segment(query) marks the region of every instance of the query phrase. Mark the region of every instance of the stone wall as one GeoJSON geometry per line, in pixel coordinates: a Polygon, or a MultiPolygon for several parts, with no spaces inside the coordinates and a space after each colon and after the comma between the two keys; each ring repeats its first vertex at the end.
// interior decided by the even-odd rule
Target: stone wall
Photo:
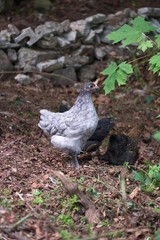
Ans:
{"type": "Polygon", "coordinates": [[[0,61],[0,72],[12,70],[24,71],[26,74],[21,74],[16,76],[15,79],[23,84],[27,84],[31,82],[31,80],[27,73],[32,72],[45,73],[49,73],[47,76],[56,84],[70,85],[77,81],[93,81],[97,76],[100,65],[103,59],[106,63],[112,59],[126,59],[131,56],[133,52],[121,47],[120,45],[113,45],[105,36],[109,33],[115,30],[126,23],[130,23],[131,20],[138,15],[140,15],[150,20],[154,26],[157,26],[157,32],[160,31],[160,8],[142,8],[137,10],[137,12],[127,9],[120,11],[115,14],[104,15],[100,13],[84,19],[73,22],[66,20],[60,23],[58,22],[50,21],[38,26],[34,30],[30,27],[26,28],[21,31],[14,25],[8,25],[8,28],[0,32],[0,52],[1,56],[0,61]]]}

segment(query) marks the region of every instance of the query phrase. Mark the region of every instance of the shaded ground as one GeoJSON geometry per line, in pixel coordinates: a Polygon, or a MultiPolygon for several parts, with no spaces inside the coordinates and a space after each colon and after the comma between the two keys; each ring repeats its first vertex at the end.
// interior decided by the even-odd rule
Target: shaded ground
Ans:
{"type": "MultiPolygon", "coordinates": [[[[70,158],[59,152],[51,146],[50,142],[41,132],[38,128],[37,124],[39,120],[39,111],[42,107],[53,111],[57,111],[60,104],[63,99],[68,100],[72,106],[77,95],[77,91],[75,87],[65,88],[59,88],[54,86],[49,82],[45,80],[37,81],[28,86],[22,86],[16,83],[14,79],[14,75],[6,75],[4,80],[0,82],[0,193],[0,239],[19,239],[23,240],[34,239],[46,239],[53,240],[64,239],[68,240],[73,239],[82,239],[95,236],[106,236],[96,239],[147,239],[147,237],[153,237],[160,224],[159,216],[155,209],[160,207],[160,199],[158,187],[154,192],[148,194],[138,189],[139,183],[133,180],[132,170],[125,167],[115,167],[99,161],[97,157],[93,156],[91,161],[82,156],[80,161],[81,167],[80,171],[74,171],[70,166],[70,158]],[[93,201],[100,214],[101,222],[98,226],[92,226],[88,224],[84,216],[84,208],[80,204],[76,198],[70,198],[61,183],[57,179],[53,177],[53,170],[60,170],[73,181],[78,181],[81,188],[93,201]],[[127,198],[125,202],[122,199],[120,183],[120,173],[125,177],[127,198]],[[129,195],[134,192],[134,199],[129,195]],[[126,211],[125,203],[128,207],[126,211]]],[[[156,117],[159,113],[160,103],[159,86],[158,79],[153,79],[152,75],[146,74],[144,69],[140,69],[140,72],[145,74],[139,77],[139,81],[132,79],[128,82],[127,86],[123,88],[116,88],[116,91],[105,97],[102,92],[93,97],[94,102],[99,116],[112,116],[115,120],[116,127],[112,132],[128,133],[132,127],[141,123],[145,124],[145,130],[140,140],[140,157],[138,163],[138,169],[146,169],[147,163],[154,164],[159,163],[160,155],[159,144],[151,136],[160,127],[160,121],[156,117]]],[[[106,150],[107,139],[101,147],[101,154],[106,150]]],[[[18,19],[18,14],[13,20],[18,19]]],[[[62,13],[59,12],[59,19],[62,13]]],[[[113,13],[116,9],[112,8],[113,13]]],[[[62,1],[68,3],[71,1],[62,1]]],[[[81,3],[84,1],[75,1],[81,3]]]]}

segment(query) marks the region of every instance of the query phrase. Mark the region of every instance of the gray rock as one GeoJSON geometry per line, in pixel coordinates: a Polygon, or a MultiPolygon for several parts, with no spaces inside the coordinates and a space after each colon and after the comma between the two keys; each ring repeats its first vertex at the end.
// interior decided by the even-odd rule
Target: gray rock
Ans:
{"type": "Polygon", "coordinates": [[[95,33],[96,34],[101,34],[104,30],[104,26],[105,28],[104,24],[100,24],[102,25],[99,25],[92,29],[95,33]]]}
{"type": "Polygon", "coordinates": [[[18,43],[25,39],[28,39],[29,37],[29,41],[26,42],[28,46],[31,46],[37,42],[40,38],[40,36],[36,34],[35,33],[32,29],[33,28],[30,27],[23,29],[20,35],[15,38],[15,42],[18,43]]]}
{"type": "Polygon", "coordinates": [[[55,35],[51,33],[45,36],[43,37],[45,38],[40,39],[37,44],[40,48],[47,49],[55,49],[55,48],[57,45],[58,41],[56,36],[53,36],[55,35]]]}
{"type": "Polygon", "coordinates": [[[57,33],[58,26],[59,24],[55,22],[46,22],[45,24],[39,25],[35,28],[35,34],[39,36],[40,39],[44,37],[44,36],[49,34],[51,33],[55,33],[55,30],[57,33]],[[49,23],[52,23],[52,26],[50,26],[51,24],[49,23]]]}
{"type": "Polygon", "coordinates": [[[5,30],[0,31],[0,42],[10,42],[11,40],[11,34],[7,29],[5,30]]]}
{"type": "Polygon", "coordinates": [[[89,57],[87,56],[71,55],[69,55],[65,57],[65,66],[73,66],[78,69],[85,65],[89,63],[89,57]]]}
{"type": "Polygon", "coordinates": [[[106,47],[99,47],[95,48],[95,56],[97,60],[101,60],[107,56],[107,54],[106,47]]]}
{"type": "Polygon", "coordinates": [[[69,32],[64,34],[64,37],[70,42],[75,42],[77,39],[77,31],[71,31],[69,32]]]}
{"type": "Polygon", "coordinates": [[[120,11],[115,14],[109,14],[107,17],[107,25],[109,26],[113,26],[117,28],[121,26],[126,23],[127,23],[127,21],[128,19],[124,16],[123,11],[120,11]]]}
{"type": "Polygon", "coordinates": [[[152,26],[156,27],[156,28],[155,32],[160,33],[160,22],[156,19],[152,19],[154,18],[150,19],[150,20],[152,24],[152,26]]]}
{"type": "Polygon", "coordinates": [[[133,10],[132,12],[128,7],[127,9],[125,9],[121,11],[116,12],[115,14],[111,14],[107,15],[106,24],[106,26],[115,27],[117,28],[128,22],[128,21],[136,16],[136,14],[133,10]]]}
{"type": "Polygon", "coordinates": [[[5,49],[12,48],[16,49],[20,47],[20,44],[7,42],[0,42],[0,49],[5,49]]]}
{"type": "Polygon", "coordinates": [[[86,20],[77,20],[79,21],[71,22],[70,26],[73,31],[79,31],[77,32],[81,35],[79,36],[87,37],[90,31],[90,29],[89,25],[86,20]]]}
{"type": "Polygon", "coordinates": [[[148,17],[159,18],[160,16],[160,8],[153,8],[149,7],[145,7],[143,8],[139,8],[137,11],[138,15],[140,15],[144,17],[148,17]]]}
{"type": "Polygon", "coordinates": [[[87,35],[87,39],[86,37],[83,42],[86,44],[93,44],[93,46],[96,41],[96,36],[94,31],[92,30],[91,30],[88,36],[87,35]]]}
{"type": "Polygon", "coordinates": [[[61,48],[65,48],[70,46],[71,43],[65,38],[61,37],[57,37],[57,40],[58,44],[61,48]]]}
{"type": "Polygon", "coordinates": [[[56,35],[59,35],[66,32],[70,30],[70,21],[68,20],[66,20],[60,23],[53,21],[44,22],[46,23],[41,25],[40,25],[35,28],[35,32],[39,37],[40,38],[44,37],[46,35],[52,33],[56,35]]]}
{"type": "Polygon", "coordinates": [[[104,50],[107,54],[107,58],[109,59],[113,59],[122,60],[123,58],[123,61],[128,59],[135,54],[134,49],[132,49],[132,50],[125,47],[114,46],[106,45],[104,50]]]}
{"type": "Polygon", "coordinates": [[[107,28],[106,26],[103,32],[104,33],[99,34],[100,39],[101,43],[109,44],[113,45],[113,41],[109,40],[106,36],[110,33],[116,30],[118,28],[111,26],[113,27],[108,26],[107,28]]]}
{"type": "Polygon", "coordinates": [[[7,53],[9,60],[13,63],[15,63],[17,60],[18,59],[16,50],[11,48],[9,48],[7,49],[7,53]]]}
{"type": "Polygon", "coordinates": [[[64,21],[60,23],[60,28],[61,26],[59,33],[61,34],[62,33],[69,32],[71,30],[70,26],[70,22],[67,18],[67,20],[64,20],[64,21]]]}
{"type": "Polygon", "coordinates": [[[78,75],[79,81],[84,82],[92,81],[95,80],[96,76],[96,69],[95,64],[91,64],[93,65],[88,65],[81,68],[78,75]]]}
{"type": "Polygon", "coordinates": [[[91,28],[97,26],[97,25],[106,21],[106,15],[104,14],[98,13],[100,14],[98,14],[88,17],[85,19],[88,24],[89,22],[89,24],[91,28]]]}
{"type": "Polygon", "coordinates": [[[31,79],[28,75],[23,74],[19,74],[15,76],[15,80],[18,80],[16,81],[23,85],[29,85],[30,84],[32,80],[31,79]]]}
{"type": "Polygon", "coordinates": [[[13,66],[10,61],[8,57],[4,51],[2,50],[0,50],[0,57],[1,55],[0,60],[0,71],[7,71],[8,69],[8,71],[13,69],[13,66]]]}
{"type": "Polygon", "coordinates": [[[66,68],[54,71],[53,76],[54,77],[50,80],[54,83],[52,84],[63,86],[67,86],[74,85],[77,80],[76,72],[75,71],[74,67],[68,67],[66,68]]]}
{"type": "Polygon", "coordinates": [[[93,62],[94,58],[94,46],[92,45],[81,45],[79,49],[75,52],[74,53],[75,56],[87,56],[89,59],[89,63],[92,62],[93,62]]]}
{"type": "Polygon", "coordinates": [[[38,63],[46,60],[55,59],[58,57],[59,57],[59,53],[54,51],[39,51],[22,47],[18,52],[18,67],[27,71],[35,70],[37,68],[35,68],[38,63]]]}
{"type": "Polygon", "coordinates": [[[41,62],[36,65],[37,70],[39,70],[41,72],[53,72],[55,70],[63,68],[64,64],[64,60],[65,58],[63,57],[61,57],[55,60],[49,60],[42,62],[41,62]]]}
{"type": "Polygon", "coordinates": [[[20,30],[14,25],[10,24],[8,26],[8,30],[13,38],[19,35],[20,34],[20,30]]]}

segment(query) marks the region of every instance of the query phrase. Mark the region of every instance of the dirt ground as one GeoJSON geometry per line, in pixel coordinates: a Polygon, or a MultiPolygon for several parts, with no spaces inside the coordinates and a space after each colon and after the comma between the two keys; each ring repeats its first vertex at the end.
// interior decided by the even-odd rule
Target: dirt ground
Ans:
{"type": "MultiPolygon", "coordinates": [[[[67,240],[74,239],[126,239],[130,240],[137,239],[154,239],[154,235],[160,224],[159,214],[154,209],[160,208],[160,202],[159,187],[153,193],[146,193],[138,188],[139,183],[133,180],[132,168],[113,166],[98,160],[96,155],[91,156],[89,161],[85,155],[80,157],[80,170],[76,171],[70,167],[70,158],[54,148],[37,126],[39,119],[39,110],[43,108],[53,111],[58,111],[61,100],[66,99],[72,106],[78,93],[76,87],[62,88],[53,86],[51,82],[44,80],[38,80],[27,86],[20,85],[14,79],[14,74],[6,74],[0,81],[0,190],[0,239],[6,240],[13,239],[25,240],[36,239],[56,240],[61,239],[67,240]],[[78,182],[80,189],[91,198],[100,215],[101,222],[97,225],[91,225],[86,221],[84,208],[77,199],[71,198],[62,184],[53,174],[54,170],[62,171],[72,182],[78,182]],[[122,196],[120,174],[124,176],[126,185],[126,201],[122,196]]],[[[99,117],[110,116],[114,118],[115,126],[112,133],[127,133],[136,125],[144,124],[145,129],[140,139],[140,155],[136,169],[146,169],[148,164],[155,164],[159,162],[160,156],[159,143],[152,138],[153,133],[159,130],[160,120],[155,117],[159,114],[160,104],[160,96],[159,79],[146,71],[143,67],[139,67],[140,73],[138,80],[132,77],[124,88],[117,87],[115,91],[106,96],[101,92],[92,97],[99,117]]],[[[74,6],[74,1],[61,1],[62,13],[60,9],[56,19],[63,19],[62,14],[71,2],[74,6]]],[[[113,12],[123,8],[123,3],[113,0],[114,5],[109,5],[108,12],[113,12]]],[[[107,138],[100,148],[101,153],[106,152],[107,138]]],[[[75,1],[79,6],[79,12],[84,1],[75,1]]],[[[24,25],[31,26],[30,17],[24,25]]],[[[19,11],[26,4],[22,1],[19,7],[19,11]]],[[[19,17],[18,13],[12,19],[13,23],[19,17]]],[[[97,10],[95,6],[94,11],[85,12],[90,15],[97,10]]],[[[66,11],[68,19],[74,16],[66,11]]],[[[100,5],[96,6],[98,13],[100,5]]],[[[3,21],[1,26],[5,26],[3,21]]]]}

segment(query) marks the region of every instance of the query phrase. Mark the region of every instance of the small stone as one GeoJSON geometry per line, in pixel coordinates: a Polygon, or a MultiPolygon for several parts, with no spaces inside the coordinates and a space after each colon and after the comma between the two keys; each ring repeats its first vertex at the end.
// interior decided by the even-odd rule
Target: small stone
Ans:
{"type": "Polygon", "coordinates": [[[94,60],[94,46],[92,45],[81,45],[79,49],[76,51],[74,55],[77,56],[87,56],[89,58],[89,62],[93,62],[94,60]]]}
{"type": "Polygon", "coordinates": [[[92,27],[96,26],[101,23],[105,22],[106,18],[106,15],[104,14],[98,13],[100,14],[98,14],[88,17],[85,19],[88,24],[89,22],[90,27],[92,27]]]}
{"type": "Polygon", "coordinates": [[[16,81],[23,85],[29,85],[31,82],[31,78],[27,75],[23,74],[19,74],[15,76],[15,80],[18,80],[16,81]]]}
{"type": "Polygon", "coordinates": [[[77,38],[77,31],[71,31],[69,32],[64,34],[65,38],[70,42],[75,42],[77,38]]]}
{"type": "Polygon", "coordinates": [[[36,66],[37,69],[42,72],[53,72],[55,70],[63,68],[64,64],[64,59],[65,59],[64,57],[60,57],[59,59],[54,60],[50,60],[38,63],[36,66]]]}
{"type": "Polygon", "coordinates": [[[13,66],[10,61],[8,57],[4,51],[2,50],[0,50],[0,57],[1,55],[0,60],[0,71],[5,71],[14,69],[13,68],[13,66]]]}
{"type": "Polygon", "coordinates": [[[3,30],[1,31],[0,32],[0,42],[10,42],[11,40],[11,33],[7,30],[3,30]]]}
{"type": "Polygon", "coordinates": [[[57,41],[59,46],[62,48],[68,47],[70,44],[70,42],[65,38],[61,37],[57,37],[57,41]]]}
{"type": "Polygon", "coordinates": [[[9,59],[12,63],[15,63],[17,60],[17,51],[16,53],[15,49],[8,48],[7,50],[7,54],[9,59]]]}
{"type": "Polygon", "coordinates": [[[149,143],[151,140],[151,134],[148,132],[147,132],[143,134],[143,140],[145,143],[149,143]]]}
{"type": "Polygon", "coordinates": [[[55,35],[51,33],[51,34],[48,35],[38,41],[37,45],[42,48],[45,49],[55,49],[56,45],[57,47],[58,40],[57,42],[57,37],[53,36],[55,35]]]}
{"type": "Polygon", "coordinates": [[[106,57],[107,55],[106,48],[104,47],[98,47],[96,48],[95,49],[95,56],[97,60],[100,60],[106,57]]]}
{"type": "Polygon", "coordinates": [[[92,29],[89,34],[85,40],[84,41],[85,44],[94,44],[94,43],[96,40],[96,36],[94,31],[92,29]]]}
{"type": "Polygon", "coordinates": [[[54,71],[53,76],[54,77],[50,80],[52,81],[54,85],[65,86],[69,86],[74,85],[77,80],[76,72],[75,71],[74,67],[68,67],[66,68],[54,71]]]}
{"type": "Polygon", "coordinates": [[[96,69],[95,64],[91,65],[88,65],[81,68],[79,73],[78,75],[80,82],[89,82],[95,80],[96,76],[96,69]]]}
{"type": "Polygon", "coordinates": [[[8,26],[9,33],[10,32],[12,37],[15,37],[19,35],[20,34],[20,30],[14,25],[10,24],[8,26]]]}
{"type": "Polygon", "coordinates": [[[85,65],[89,63],[89,57],[87,56],[69,55],[65,57],[65,64],[67,67],[70,66],[74,66],[76,68],[80,68],[85,65]]]}
{"type": "Polygon", "coordinates": [[[70,26],[73,31],[78,31],[80,35],[80,36],[87,37],[90,31],[90,28],[88,23],[86,22],[88,21],[82,20],[77,20],[79,21],[71,22],[70,26]]]}
{"type": "Polygon", "coordinates": [[[137,11],[138,15],[140,15],[144,17],[148,17],[159,18],[160,16],[160,8],[153,8],[149,7],[145,7],[143,8],[139,8],[137,11]]]}

